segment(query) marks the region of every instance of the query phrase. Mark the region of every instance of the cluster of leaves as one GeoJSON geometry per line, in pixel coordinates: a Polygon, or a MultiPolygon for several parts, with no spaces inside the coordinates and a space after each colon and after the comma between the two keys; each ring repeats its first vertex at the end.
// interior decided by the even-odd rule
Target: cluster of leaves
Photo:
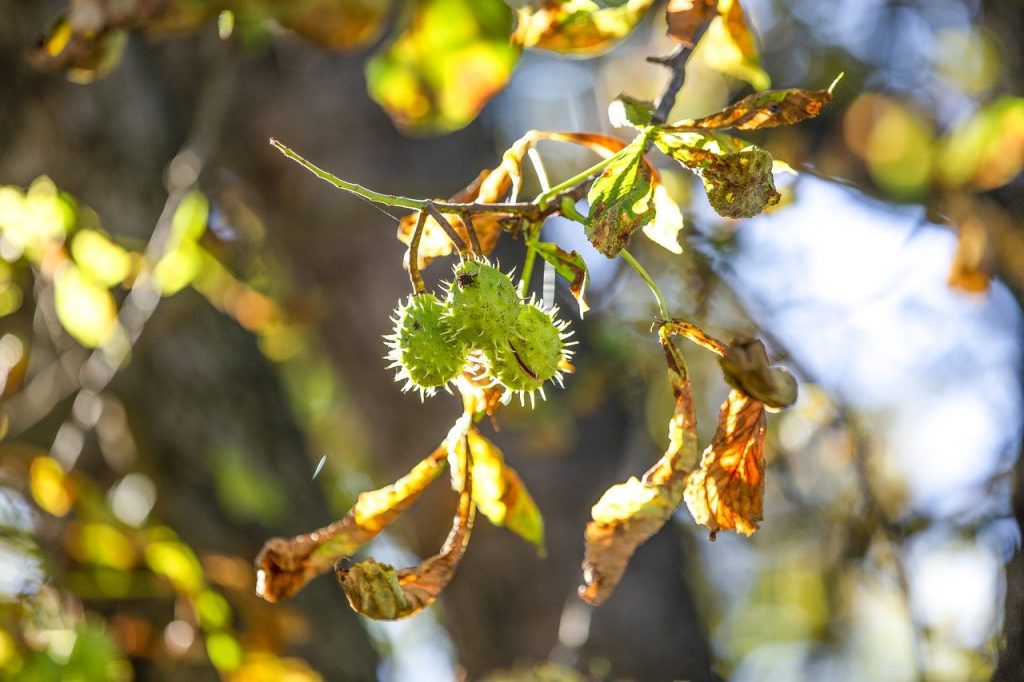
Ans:
{"type": "MultiPolygon", "coordinates": [[[[256,46],[283,29],[331,50],[357,50],[375,44],[388,29],[392,35],[379,46],[365,68],[369,92],[403,131],[414,134],[437,134],[459,129],[474,119],[486,103],[506,85],[524,47],[580,56],[595,56],[612,48],[630,33],[647,14],[654,0],[620,0],[612,3],[587,0],[529,0],[513,9],[503,0],[313,0],[304,2],[253,0],[71,0],[67,10],[52,26],[34,55],[38,64],[66,72],[72,79],[84,83],[107,74],[119,63],[129,32],[141,29],[154,38],[170,37],[193,31],[216,20],[223,37],[237,31],[245,43],[256,46]]],[[[757,46],[738,0],[672,0],[667,13],[670,34],[684,44],[694,40],[696,26],[707,27],[702,49],[711,67],[750,83],[759,90],[768,87],[771,81],[760,66],[757,46]]]]}
{"type": "MultiPolygon", "coordinates": [[[[625,247],[637,230],[671,251],[681,252],[682,213],[664,189],[648,153],[652,145],[701,179],[713,208],[727,218],[755,216],[780,201],[771,176],[775,163],[769,153],[724,132],[789,125],[818,115],[831,98],[831,88],[820,91],[793,89],[755,93],[710,116],[665,124],[655,119],[655,105],[621,95],[609,110],[614,124],[636,130],[630,143],[600,134],[532,131],[508,148],[497,169],[482,172],[474,182],[447,200],[416,199],[379,193],[333,176],[277,141],[271,141],[281,152],[331,184],[374,202],[416,211],[401,221],[398,238],[410,246],[405,259],[415,293],[423,291],[419,268],[456,251],[465,259],[486,256],[504,230],[524,240],[527,250],[522,276],[523,295],[537,254],[549,262],[564,277],[585,312],[586,266],[579,254],[539,240],[542,221],[557,213],[579,222],[592,245],[610,259],[621,255],[650,285],[662,312],[657,324],[677,405],[669,426],[670,447],[644,477],[611,487],[596,505],[585,535],[587,548],[581,597],[594,604],[604,601],[614,588],[636,547],[660,529],[684,500],[696,520],[710,529],[712,539],[720,529],[753,534],[761,518],[763,501],[765,410],[783,408],[796,400],[796,382],[784,369],[771,367],[761,342],[743,339],[727,346],[683,320],[672,319],[657,286],[625,247]],[[698,456],[695,415],[688,372],[682,356],[670,339],[681,334],[720,356],[723,372],[733,389],[721,411],[717,432],[702,457],[698,456]],[[532,152],[541,140],[575,144],[595,152],[602,160],[577,175],[542,191],[528,203],[520,201],[524,159],[541,163],[532,152]],[[575,207],[585,195],[590,206],[585,217],[575,207]]],[[[473,424],[497,412],[502,389],[470,369],[457,380],[465,411],[440,447],[408,475],[391,486],[362,496],[343,520],[303,536],[270,539],[257,561],[260,594],[272,602],[291,595],[311,578],[333,567],[353,609],[373,618],[392,619],[411,615],[431,603],[449,580],[469,539],[474,507],[496,523],[540,544],[541,515],[516,474],[473,424]],[[398,570],[370,559],[345,569],[347,559],[394,520],[439,473],[446,460],[452,471],[451,486],[460,499],[450,536],[439,553],[414,567],[398,570]]],[[[709,13],[710,4],[690,10],[709,13]]],[[[547,177],[539,164],[537,177],[547,177]]]]}

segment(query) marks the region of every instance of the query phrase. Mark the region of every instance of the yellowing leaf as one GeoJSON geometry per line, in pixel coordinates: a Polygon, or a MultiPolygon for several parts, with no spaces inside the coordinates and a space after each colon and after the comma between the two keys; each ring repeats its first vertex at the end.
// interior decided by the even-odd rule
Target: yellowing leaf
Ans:
{"type": "Polygon", "coordinates": [[[585,231],[588,238],[595,247],[609,258],[614,257],[627,244],[632,233],[649,223],[654,217],[652,173],[644,158],[647,137],[641,134],[622,150],[594,182],[589,192],[590,212],[586,220],[585,231]]]}
{"type": "Polygon", "coordinates": [[[757,530],[763,511],[764,481],[764,450],[765,420],[763,404],[734,389],[730,393],[721,409],[715,436],[703,455],[699,469],[691,473],[686,485],[685,500],[695,520],[709,527],[712,541],[719,530],[735,530],[748,536],[757,530]]]}
{"type": "Polygon", "coordinates": [[[379,36],[392,3],[388,0],[305,0],[301,2],[276,2],[272,7],[279,23],[318,44],[334,50],[353,49],[368,45],[379,36]]]}
{"type": "Polygon", "coordinates": [[[439,134],[462,128],[474,119],[486,102],[504,87],[518,58],[519,50],[508,42],[512,22],[511,11],[501,0],[422,0],[416,2],[401,34],[368,62],[366,72],[370,96],[381,105],[403,131],[416,134],[439,134]]]}
{"type": "Polygon", "coordinates": [[[696,463],[697,455],[696,417],[687,369],[682,357],[664,329],[658,333],[664,349],[675,402],[675,410],[669,425],[669,446],[659,461],[645,473],[642,480],[633,478],[608,490],[592,509],[592,521],[588,523],[585,533],[584,585],[580,587],[579,594],[587,603],[600,604],[610,596],[620,579],[637,547],[656,533],[672,515],[682,500],[689,467],[696,463]]]}
{"type": "Polygon", "coordinates": [[[581,317],[590,308],[585,299],[585,292],[589,279],[589,275],[586,264],[581,255],[575,250],[570,253],[563,250],[557,244],[544,242],[533,242],[532,246],[542,258],[553,266],[557,272],[569,282],[570,291],[579,305],[581,317]]]}
{"type": "Polygon", "coordinates": [[[716,0],[669,0],[666,9],[666,18],[669,36],[689,47],[693,47],[699,35],[705,30],[705,26],[717,16],[716,0]]]}
{"type": "Polygon", "coordinates": [[[473,485],[473,500],[478,508],[493,524],[507,528],[535,546],[540,555],[544,556],[544,524],[542,515],[516,471],[506,464],[502,451],[473,428],[468,434],[473,485]]]}
{"type": "Polygon", "coordinates": [[[937,179],[946,187],[960,187],[968,184],[978,190],[990,190],[1008,183],[1021,173],[1024,163],[1024,98],[1004,97],[989,105],[957,127],[941,141],[938,157],[937,179]]]}
{"type": "Polygon", "coordinates": [[[268,601],[276,602],[289,597],[297,592],[312,578],[330,569],[336,560],[349,556],[393,522],[443,470],[447,464],[447,445],[443,444],[408,473],[393,484],[377,490],[360,494],[354,506],[341,520],[311,533],[290,538],[272,538],[266,542],[255,560],[257,571],[257,594],[268,601]]]}
{"type": "Polygon", "coordinates": [[[56,271],[54,277],[54,293],[55,307],[58,318],[67,332],[85,347],[94,348],[106,342],[118,328],[116,304],[108,289],[86,276],[70,261],[65,261],[56,271]]]}
{"type": "Polygon", "coordinates": [[[832,101],[832,91],[838,79],[828,89],[816,91],[797,89],[776,90],[754,93],[745,97],[715,114],[700,118],[680,121],[666,127],[667,130],[678,130],[693,129],[704,130],[732,128],[746,130],[775,127],[794,124],[807,119],[817,117],[821,112],[822,108],[832,101]]]}
{"type": "Polygon", "coordinates": [[[151,541],[145,548],[144,553],[147,564],[157,574],[166,577],[178,590],[191,594],[197,593],[203,586],[204,579],[201,565],[191,548],[180,542],[168,540],[151,541]]]}
{"type": "Polygon", "coordinates": [[[132,265],[131,257],[125,249],[111,241],[107,236],[95,230],[83,229],[76,233],[71,243],[71,254],[80,270],[95,281],[109,287],[119,284],[130,274],[132,265]]]}
{"type": "Polygon", "coordinates": [[[713,19],[699,45],[698,51],[707,64],[716,70],[728,75],[745,80],[759,91],[770,87],[770,79],[767,73],[761,68],[759,51],[739,0],[718,0],[717,7],[719,15],[713,19]]]}
{"type": "Polygon", "coordinates": [[[451,579],[468,543],[472,528],[475,508],[472,496],[472,475],[466,466],[464,473],[458,507],[451,530],[440,552],[414,567],[398,570],[389,565],[369,559],[348,568],[337,566],[336,575],[353,609],[364,616],[378,620],[394,620],[414,615],[433,603],[451,579]]]}
{"type": "Polygon", "coordinates": [[[54,459],[46,456],[34,458],[29,471],[29,488],[33,498],[40,508],[54,516],[61,517],[68,513],[74,498],[74,488],[66,477],[63,467],[54,459]]]}
{"type": "Polygon", "coordinates": [[[512,36],[513,43],[529,48],[541,48],[561,53],[582,56],[594,56],[611,48],[632,31],[654,0],[627,0],[612,6],[592,0],[533,0],[518,9],[516,29],[512,36]]]}

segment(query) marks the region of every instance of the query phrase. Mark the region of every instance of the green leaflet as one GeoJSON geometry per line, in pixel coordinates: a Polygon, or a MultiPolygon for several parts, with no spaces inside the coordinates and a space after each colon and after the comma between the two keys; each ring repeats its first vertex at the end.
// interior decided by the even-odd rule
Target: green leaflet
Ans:
{"type": "Polygon", "coordinates": [[[648,136],[642,133],[617,154],[594,183],[589,192],[590,211],[585,224],[586,235],[594,247],[610,258],[616,256],[627,244],[631,235],[654,219],[655,213],[653,197],[654,191],[651,170],[644,162],[644,154],[648,136]]]}

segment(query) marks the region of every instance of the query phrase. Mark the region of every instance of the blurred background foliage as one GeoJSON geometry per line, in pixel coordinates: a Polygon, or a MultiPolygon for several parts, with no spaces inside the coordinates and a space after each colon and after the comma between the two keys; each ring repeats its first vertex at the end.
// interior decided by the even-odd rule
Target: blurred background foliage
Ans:
{"type": "MultiPolygon", "coordinates": [[[[589,251],[593,313],[573,324],[581,341],[575,375],[538,410],[508,409],[495,436],[545,513],[548,557],[482,520],[459,573],[437,606],[409,621],[380,625],[355,618],[329,577],[318,580],[290,602],[273,606],[255,598],[252,559],[267,536],[303,533],[342,515],[359,492],[391,481],[432,450],[460,409],[456,400],[420,401],[399,391],[381,358],[389,314],[407,286],[393,217],[321,185],[265,145],[276,136],[341,177],[407,196],[446,197],[498,162],[505,146],[529,129],[610,131],[604,107],[619,93],[654,99],[667,74],[644,57],[670,52],[662,11],[645,1],[518,3],[482,0],[260,2],[253,0],[0,0],[0,182],[0,626],[0,671],[12,679],[435,680],[439,679],[958,680],[1024,676],[1024,575],[1010,490],[1021,477],[1024,233],[1023,9],[1012,0],[750,0],[742,4],[757,40],[728,23],[733,1],[692,59],[671,120],[708,114],[755,86],[822,88],[845,71],[833,105],[817,120],[750,136],[802,175],[778,181],[784,202],[767,215],[740,223],[723,220],[669,163],[661,172],[687,219],[683,255],[636,247],[676,312],[725,338],[755,333],[802,379],[799,404],[771,420],[764,528],[751,539],[723,535],[712,545],[686,514],[641,548],[612,600],[595,610],[577,600],[582,529],[601,490],[644,469],[663,447],[671,400],[659,347],[647,329],[656,310],[641,282],[589,251]]],[[[381,559],[405,566],[434,551],[449,526],[452,497],[434,489],[369,550],[381,559]]],[[[705,442],[726,388],[710,359],[688,350],[705,442]]],[[[565,177],[593,161],[564,148],[541,148],[551,177],[565,177]]],[[[573,223],[553,218],[545,233],[566,248],[587,248],[573,223]]],[[[498,259],[516,264],[522,244],[505,238],[498,259]]],[[[566,311],[575,309],[561,281],[553,293],[566,311]]]]}

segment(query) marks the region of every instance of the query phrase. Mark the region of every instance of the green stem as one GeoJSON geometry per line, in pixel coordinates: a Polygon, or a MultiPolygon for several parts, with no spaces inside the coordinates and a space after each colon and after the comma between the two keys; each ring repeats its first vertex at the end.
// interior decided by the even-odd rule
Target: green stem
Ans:
{"type": "Polygon", "coordinates": [[[537,253],[536,249],[529,243],[527,243],[527,253],[524,261],[519,293],[521,298],[525,300],[529,291],[529,283],[532,276],[532,272],[537,253]]]}
{"type": "Polygon", "coordinates": [[[354,183],[349,183],[318,167],[275,139],[271,139],[270,143],[289,158],[295,161],[317,176],[338,188],[352,193],[374,202],[390,206],[419,210],[423,209],[428,200],[421,200],[395,195],[379,193],[354,183]]]}
{"type": "Polygon", "coordinates": [[[562,191],[573,187],[584,181],[592,175],[603,169],[619,156],[615,154],[604,159],[578,174],[550,188],[537,196],[533,203],[537,204],[542,209],[546,209],[548,200],[562,191]]]}
{"type": "Polygon", "coordinates": [[[660,314],[662,319],[666,320],[671,319],[667,309],[666,303],[658,287],[654,281],[638,261],[624,248],[619,252],[623,258],[637,273],[645,282],[649,287],[657,300],[660,314]]]}

